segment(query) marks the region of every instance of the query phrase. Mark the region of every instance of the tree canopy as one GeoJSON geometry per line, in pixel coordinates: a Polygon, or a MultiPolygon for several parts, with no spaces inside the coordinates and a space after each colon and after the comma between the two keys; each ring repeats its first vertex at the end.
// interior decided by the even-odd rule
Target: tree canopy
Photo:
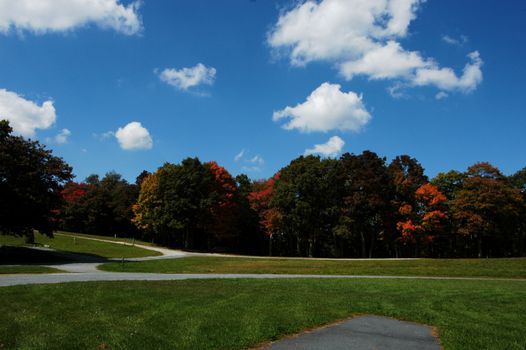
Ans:
{"type": "Polygon", "coordinates": [[[22,137],[12,135],[12,129],[7,121],[3,120],[0,123],[0,232],[4,234],[21,235],[25,236],[31,241],[34,229],[51,236],[53,231],[57,226],[57,210],[61,205],[61,197],[60,192],[64,183],[72,179],[72,168],[60,158],[52,155],[52,151],[47,149],[37,141],[27,140],[22,137]]]}

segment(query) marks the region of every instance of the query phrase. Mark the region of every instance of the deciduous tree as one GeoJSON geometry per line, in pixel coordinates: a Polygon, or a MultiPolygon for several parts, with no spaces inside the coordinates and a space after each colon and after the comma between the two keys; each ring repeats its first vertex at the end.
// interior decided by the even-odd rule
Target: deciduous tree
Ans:
{"type": "Polygon", "coordinates": [[[37,141],[26,140],[22,137],[12,135],[12,129],[6,120],[0,120],[0,233],[25,236],[30,242],[33,238],[33,230],[37,230],[42,233],[51,236],[57,225],[56,211],[61,205],[60,191],[65,183],[72,179],[72,168],[60,158],[53,156],[52,151],[47,149],[37,141]]]}

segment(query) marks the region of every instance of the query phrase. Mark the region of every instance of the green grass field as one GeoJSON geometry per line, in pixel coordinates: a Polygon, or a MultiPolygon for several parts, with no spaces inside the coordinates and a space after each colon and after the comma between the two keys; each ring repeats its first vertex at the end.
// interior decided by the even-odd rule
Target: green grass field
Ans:
{"type": "Polygon", "coordinates": [[[340,279],[320,280],[239,280],[204,280],[160,282],[98,282],[4,287],[0,289],[0,348],[39,349],[243,349],[315,326],[329,323],[358,314],[376,314],[436,326],[445,349],[526,349],[526,283],[521,281],[497,282],[485,281],[389,280],[344,280],[340,279]]]}
{"type": "Polygon", "coordinates": [[[99,268],[106,271],[180,273],[265,273],[288,274],[318,274],[341,275],[376,275],[409,276],[436,276],[471,277],[526,278],[526,258],[494,259],[430,259],[408,260],[373,260],[369,261],[290,259],[285,259],[210,257],[190,257],[182,259],[161,260],[138,262],[131,262],[123,264],[111,263],[103,265],[99,268]]]}
{"type": "Polygon", "coordinates": [[[133,243],[147,246],[157,246],[156,244],[149,242],[144,241],[137,239],[125,237],[104,236],[98,235],[91,235],[87,234],[77,233],[62,231],[57,231],[56,234],[57,235],[75,236],[81,238],[90,238],[106,240],[111,241],[124,242],[128,243],[133,244],[133,243]]]}
{"type": "MultiPolygon", "coordinates": [[[[105,258],[126,258],[152,256],[160,255],[160,253],[133,246],[83,239],[81,235],[68,234],[68,236],[61,235],[57,235],[53,238],[38,234],[34,235],[37,246],[47,246],[53,249],[65,252],[79,253],[93,255],[105,258]]],[[[26,246],[24,238],[2,235],[0,235],[0,245],[16,247],[26,246]]],[[[102,239],[104,237],[97,237],[102,239]]]]}
{"type": "Polygon", "coordinates": [[[64,271],[57,269],[49,267],[32,265],[16,266],[8,266],[0,265],[0,274],[22,274],[49,273],[53,273],[64,272],[64,271]]]}

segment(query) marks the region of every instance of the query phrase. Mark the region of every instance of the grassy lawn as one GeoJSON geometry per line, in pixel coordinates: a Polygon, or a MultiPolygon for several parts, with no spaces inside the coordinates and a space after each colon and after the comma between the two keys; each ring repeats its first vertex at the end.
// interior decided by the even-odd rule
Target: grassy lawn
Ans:
{"type": "Polygon", "coordinates": [[[100,269],[108,271],[139,272],[184,273],[268,273],[291,274],[319,274],[342,275],[379,275],[422,276],[492,277],[513,278],[526,278],[526,258],[494,259],[430,259],[408,260],[382,260],[362,261],[328,260],[288,259],[205,257],[189,257],[182,259],[178,259],[136,262],[130,262],[123,265],[114,263],[101,265],[100,269]]]}
{"type": "Polygon", "coordinates": [[[144,349],[149,348],[164,349],[242,349],[298,332],[305,328],[328,323],[358,314],[376,314],[437,326],[444,349],[526,349],[526,282],[407,280],[240,280],[206,280],[150,282],[97,282],[5,287],[0,288],[0,348],[47,349],[144,349]]]}
{"type": "Polygon", "coordinates": [[[29,273],[33,274],[38,273],[50,273],[65,272],[58,269],[48,267],[31,265],[19,266],[6,266],[0,265],[0,274],[22,274],[29,273]]]}
{"type": "Polygon", "coordinates": [[[90,238],[106,240],[111,241],[126,242],[132,244],[134,243],[142,245],[151,246],[157,246],[157,245],[153,243],[140,240],[126,237],[103,236],[97,235],[91,235],[87,234],[77,233],[62,231],[57,231],[56,234],[61,235],[73,236],[81,238],[90,238]]]}
{"type": "MultiPolygon", "coordinates": [[[[74,237],[59,235],[55,235],[54,239],[43,235],[35,234],[35,240],[38,246],[47,246],[53,249],[65,252],[80,253],[94,255],[107,258],[125,258],[151,256],[160,255],[160,253],[153,251],[131,246],[90,240],[82,238],[76,235],[74,237]]],[[[23,237],[0,235],[0,245],[19,247],[26,245],[23,237]]]]}

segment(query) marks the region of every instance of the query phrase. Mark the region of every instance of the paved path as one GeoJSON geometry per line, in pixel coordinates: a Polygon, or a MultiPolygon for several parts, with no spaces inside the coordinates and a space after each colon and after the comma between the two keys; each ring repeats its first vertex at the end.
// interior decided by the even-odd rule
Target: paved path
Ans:
{"type": "MultiPolygon", "coordinates": [[[[74,282],[93,281],[157,280],[215,279],[249,278],[247,279],[293,278],[297,279],[312,278],[324,279],[329,278],[360,279],[420,279],[443,280],[473,280],[496,281],[513,281],[526,282],[526,279],[450,277],[408,276],[331,275],[280,274],[183,274],[149,273],[132,272],[128,273],[99,271],[97,268],[100,264],[110,262],[118,262],[123,259],[110,259],[66,252],[61,252],[46,248],[35,248],[33,249],[47,250],[57,256],[64,258],[64,262],[42,265],[62,270],[69,273],[0,275],[0,286],[8,286],[30,284],[40,284],[74,282]]],[[[181,258],[189,256],[211,256],[246,257],[246,256],[209,253],[196,253],[138,244],[133,244],[138,247],[159,252],[163,255],[157,256],[134,258],[127,258],[123,261],[138,261],[181,258]]],[[[132,245],[131,243],[111,240],[86,237],[71,236],[66,234],[56,234],[59,235],[126,245],[132,245]]],[[[334,259],[338,260],[351,260],[349,259],[334,259]]]]}
{"type": "Polygon", "coordinates": [[[352,349],[357,350],[383,350],[440,350],[439,340],[433,336],[433,329],[428,326],[382,317],[368,315],[354,318],[338,324],[325,327],[272,343],[262,349],[277,350],[317,350],[321,349],[342,350],[352,349]]]}
{"type": "Polygon", "coordinates": [[[340,275],[315,275],[293,274],[170,274],[166,273],[114,272],[107,272],[95,270],[95,272],[67,273],[37,274],[20,274],[4,275],[0,277],[0,287],[7,286],[33,284],[41,284],[90,281],[110,281],[153,280],[177,280],[200,279],[307,279],[332,279],[336,278],[347,279],[417,279],[440,280],[453,280],[494,281],[505,281],[526,282],[526,280],[508,279],[482,278],[442,277],[408,276],[384,276],[340,275]]]}

